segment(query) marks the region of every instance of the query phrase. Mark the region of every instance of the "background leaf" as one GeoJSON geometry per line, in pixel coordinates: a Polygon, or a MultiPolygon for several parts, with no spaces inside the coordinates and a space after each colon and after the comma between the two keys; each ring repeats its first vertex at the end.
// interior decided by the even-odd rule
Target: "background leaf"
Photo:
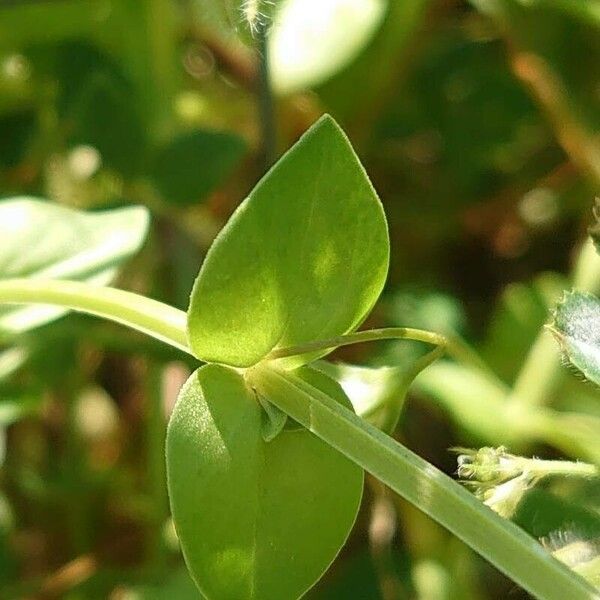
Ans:
{"type": "Polygon", "coordinates": [[[594,295],[575,291],[566,294],[556,308],[550,328],[560,345],[566,360],[589,380],[600,386],[600,301],[594,295]]]}
{"type": "Polygon", "coordinates": [[[317,580],[337,554],[354,522],[362,494],[362,470],[305,429],[283,432],[270,442],[264,442],[261,432],[261,407],[237,371],[218,365],[206,365],[195,372],[183,387],[169,425],[167,440],[168,481],[172,512],[188,567],[202,592],[212,598],[259,598],[267,600],[299,597],[317,580]]]}
{"type": "Polygon", "coordinates": [[[269,47],[271,57],[271,74],[275,90],[281,93],[289,93],[319,84],[348,64],[360,51],[373,35],[383,18],[387,4],[386,0],[337,0],[324,3],[319,0],[285,0],[277,12],[277,16],[270,36],[269,47]]]}
{"type": "Polygon", "coordinates": [[[568,280],[555,273],[542,273],[530,282],[516,282],[507,286],[500,297],[490,319],[490,324],[482,351],[483,356],[498,375],[506,382],[513,382],[526,358],[532,343],[541,328],[547,322],[549,313],[569,285],[568,280]]]}
{"type": "MultiPolygon", "coordinates": [[[[32,198],[22,197],[0,202],[0,279],[21,278],[66,279],[84,281],[100,285],[107,285],[115,276],[119,265],[139,249],[145,238],[148,225],[148,213],[144,207],[131,207],[96,213],[85,213],[32,198]]],[[[10,337],[58,318],[67,311],[56,307],[34,306],[4,307],[0,308],[0,337],[10,337]]]]}
{"type": "Polygon", "coordinates": [[[242,137],[224,132],[200,130],[196,130],[181,135],[159,150],[154,161],[152,175],[160,192],[166,201],[178,204],[187,204],[201,201],[227,177],[242,157],[246,149],[246,145],[242,137]]]}
{"type": "Polygon", "coordinates": [[[382,367],[376,368],[351,365],[343,363],[332,363],[325,361],[319,361],[315,366],[319,370],[327,374],[338,382],[349,398],[356,413],[377,427],[387,432],[392,432],[397,423],[404,404],[406,393],[415,373],[408,373],[409,369],[400,367],[382,367]]]}
{"type": "MultiPolygon", "coordinates": [[[[192,292],[188,316],[188,327],[191,347],[200,359],[240,366],[249,366],[257,362],[276,346],[286,346],[345,333],[357,327],[369,312],[380,294],[387,272],[389,249],[385,217],[375,192],[343,133],[331,118],[325,117],[310,129],[261,181],[236,212],[214,242],[206,258],[192,292]]],[[[289,364],[302,364],[298,358],[289,364]]]]}

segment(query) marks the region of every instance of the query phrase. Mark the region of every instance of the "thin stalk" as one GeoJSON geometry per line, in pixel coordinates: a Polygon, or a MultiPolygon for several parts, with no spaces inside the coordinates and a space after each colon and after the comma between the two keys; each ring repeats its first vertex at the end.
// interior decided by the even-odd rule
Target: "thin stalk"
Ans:
{"type": "Polygon", "coordinates": [[[548,476],[577,477],[586,479],[597,478],[600,474],[599,468],[594,464],[577,461],[551,460],[544,460],[536,458],[529,458],[509,453],[503,445],[497,448],[484,447],[477,450],[460,448],[455,449],[460,453],[457,459],[458,466],[457,475],[464,482],[476,483],[486,488],[498,486],[510,481],[519,479],[524,475],[534,483],[548,476]]]}
{"type": "Polygon", "coordinates": [[[260,366],[249,371],[247,376],[252,385],[275,405],[449,530],[535,597],[545,600],[587,600],[600,598],[599,594],[582,579],[556,560],[538,543],[513,523],[501,518],[458,484],[436,468],[323,393],[289,373],[265,366],[260,366]]]}
{"type": "Polygon", "coordinates": [[[268,38],[268,31],[269,27],[267,23],[259,22],[256,26],[256,30],[258,62],[257,97],[265,170],[268,170],[275,161],[277,156],[276,129],[275,121],[274,98],[270,80],[269,67],[268,38]]]}
{"type": "Polygon", "coordinates": [[[415,379],[419,373],[435,362],[437,360],[442,357],[446,349],[446,346],[438,346],[415,361],[409,368],[406,373],[406,378],[411,381],[415,379]]]}
{"type": "Polygon", "coordinates": [[[110,320],[137,330],[177,348],[187,353],[192,354],[187,342],[186,323],[186,313],[172,307],[137,294],[113,288],[96,286],[78,282],[61,280],[10,279],[0,281],[0,304],[39,304],[59,306],[110,320]]]}
{"type": "Polygon", "coordinates": [[[265,359],[274,360],[311,353],[359,343],[385,340],[404,339],[423,342],[438,346],[447,346],[447,340],[443,335],[419,329],[401,327],[391,328],[375,329],[356,332],[323,340],[318,340],[291,347],[278,348],[269,353],[265,359]]]}
{"type": "Polygon", "coordinates": [[[489,374],[489,369],[481,359],[459,338],[419,329],[402,327],[393,327],[360,331],[324,340],[319,340],[295,346],[275,349],[267,355],[266,360],[273,360],[341,347],[358,343],[388,340],[407,340],[418,341],[445,348],[448,354],[459,361],[473,365],[489,374]]]}
{"type": "Polygon", "coordinates": [[[520,457],[523,462],[523,470],[541,477],[550,476],[583,477],[581,478],[594,478],[599,476],[600,472],[597,466],[593,464],[582,462],[555,460],[528,459],[520,457]]]}

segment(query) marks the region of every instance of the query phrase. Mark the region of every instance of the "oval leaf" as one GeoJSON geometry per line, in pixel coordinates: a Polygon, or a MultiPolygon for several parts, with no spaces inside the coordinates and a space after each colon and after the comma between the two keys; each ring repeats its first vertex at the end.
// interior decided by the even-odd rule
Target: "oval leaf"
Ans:
{"type": "Polygon", "coordinates": [[[277,14],[275,23],[269,41],[269,54],[271,58],[271,75],[275,90],[281,93],[288,93],[316,85],[324,81],[349,64],[360,52],[370,40],[383,20],[387,6],[387,0],[330,0],[326,2],[319,0],[285,0],[277,14]]]}
{"type": "MultiPolygon", "coordinates": [[[[343,132],[331,118],[326,116],[310,129],[264,178],[238,209],[212,245],[193,288],[188,315],[188,333],[192,349],[201,360],[244,367],[254,365],[276,346],[282,347],[343,334],[356,328],[372,308],[385,282],[389,256],[389,243],[384,213],[376,194],[343,132]]],[[[307,357],[288,362],[297,365],[307,361],[307,357]]]]}
{"type": "MultiPolygon", "coordinates": [[[[106,285],[115,277],[119,264],[136,252],[144,241],[148,226],[148,213],[144,207],[130,207],[95,213],[85,213],[33,198],[21,197],[0,202],[0,279],[19,278],[64,279],[83,281],[99,285],[106,285]]],[[[64,308],[37,306],[4,306],[0,308],[0,337],[10,337],[53,320],[67,312],[64,308]]]]}
{"type": "Polygon", "coordinates": [[[600,301],[593,294],[574,291],[565,294],[564,299],[556,306],[553,322],[548,326],[560,345],[565,360],[588,379],[600,386],[600,301]]]}
{"type": "Polygon", "coordinates": [[[188,568],[201,591],[209,598],[278,600],[299,597],[317,580],[335,557],[353,525],[362,495],[362,470],[307,430],[283,431],[270,442],[265,442],[261,433],[262,410],[254,394],[239,373],[229,368],[215,364],[204,366],[195,372],[182,389],[169,425],[167,440],[168,485],[173,516],[188,568]]]}

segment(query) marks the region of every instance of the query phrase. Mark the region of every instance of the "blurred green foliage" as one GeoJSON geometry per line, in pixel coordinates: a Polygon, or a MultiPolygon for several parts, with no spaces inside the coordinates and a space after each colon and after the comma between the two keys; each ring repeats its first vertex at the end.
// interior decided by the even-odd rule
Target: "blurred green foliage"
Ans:
{"type": "MultiPolygon", "coordinates": [[[[540,330],[563,290],[572,286],[594,294],[600,291],[600,259],[582,247],[600,180],[600,10],[598,0],[324,0],[289,9],[303,0],[279,0],[264,19],[288,12],[297,16],[284,26],[298,37],[293,55],[304,75],[292,87],[274,79],[278,151],[283,152],[326,110],[347,130],[385,205],[392,237],[391,275],[369,324],[422,327],[465,336],[489,367],[489,378],[448,361],[437,363],[421,374],[406,402],[395,435],[448,473],[456,468],[448,446],[508,443],[513,451],[599,461],[600,393],[561,368],[555,341],[540,330]],[[321,55],[304,54],[312,37],[337,40],[341,32],[350,42],[336,57],[325,43],[321,55]]],[[[144,250],[120,273],[118,284],[185,308],[195,274],[214,235],[265,170],[258,108],[260,55],[238,0],[6,0],[0,3],[0,194],[42,196],[59,205],[93,210],[142,204],[152,212],[152,229],[144,250]]],[[[126,331],[82,317],[70,317],[21,336],[18,347],[3,347],[0,356],[0,598],[132,599],[198,598],[184,570],[168,514],[163,459],[165,417],[191,366],[185,356],[126,331]]],[[[353,533],[337,562],[307,598],[473,600],[523,596],[515,587],[429,520],[372,481],[353,533]]],[[[555,482],[529,494],[515,519],[537,538],[568,529],[577,536],[598,535],[598,486],[555,482]]],[[[355,376],[354,393],[359,394],[362,379],[346,363],[404,368],[422,352],[409,342],[338,350],[340,378],[355,376]]],[[[383,398],[405,393],[385,368],[372,397],[383,398]]],[[[272,43],[270,60],[285,62],[272,43]]]]}

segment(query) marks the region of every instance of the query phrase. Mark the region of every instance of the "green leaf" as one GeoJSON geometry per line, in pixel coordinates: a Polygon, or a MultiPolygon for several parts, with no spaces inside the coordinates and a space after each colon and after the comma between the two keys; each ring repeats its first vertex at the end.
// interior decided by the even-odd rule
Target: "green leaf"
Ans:
{"type": "MultiPolygon", "coordinates": [[[[191,349],[203,360],[245,367],[257,363],[272,349],[343,334],[355,329],[371,310],[385,282],[389,257],[389,244],[385,218],[380,202],[345,135],[330,117],[325,116],[314,125],[262,180],[239,208],[213,243],[193,288],[188,315],[188,330],[191,349]]],[[[288,360],[287,364],[296,366],[314,357],[288,360]]]]}
{"type": "Polygon", "coordinates": [[[370,40],[381,23],[387,7],[387,0],[355,0],[349,3],[345,0],[335,0],[324,3],[320,0],[284,0],[277,14],[272,33],[269,39],[269,54],[271,58],[271,74],[275,90],[281,93],[288,93],[314,86],[324,81],[351,62],[360,52],[370,40]]]}
{"type": "Polygon", "coordinates": [[[209,598],[278,600],[299,597],[319,578],[337,554],[354,522],[361,498],[363,477],[361,469],[305,429],[297,431],[283,431],[269,443],[264,441],[261,432],[262,410],[254,394],[236,370],[213,364],[198,369],[183,387],[169,425],[167,440],[168,482],[172,513],[188,568],[201,591],[209,598]]]}
{"type": "MultiPolygon", "coordinates": [[[[371,139],[376,144],[382,142],[371,137],[380,128],[375,125],[382,116],[380,101],[383,97],[389,98],[389,108],[393,107],[391,115],[401,110],[404,96],[410,95],[411,101],[420,103],[414,81],[399,85],[404,80],[406,61],[410,60],[413,44],[423,30],[433,0],[412,0],[408,2],[388,1],[380,25],[373,23],[376,29],[367,44],[350,63],[321,85],[318,90],[319,97],[342,124],[346,123],[366,139],[371,139]]],[[[390,112],[386,109],[386,124],[380,129],[388,136],[395,130],[389,126],[390,112]]],[[[414,127],[413,116],[401,116],[402,122],[414,127]]],[[[423,109],[429,115],[431,106],[427,100],[423,109]]],[[[418,60],[420,74],[423,69],[421,64],[425,51],[418,60]]],[[[399,163],[394,161],[395,170],[401,168],[399,163]]]]}
{"type": "Polygon", "coordinates": [[[400,367],[384,367],[374,368],[358,366],[341,363],[333,364],[326,361],[319,361],[314,367],[333,378],[339,383],[351,402],[354,410],[357,414],[380,429],[389,432],[393,431],[398,421],[409,386],[416,374],[400,367]]]}
{"type": "Polygon", "coordinates": [[[448,361],[441,361],[424,370],[415,383],[415,389],[433,400],[445,411],[461,430],[479,442],[498,445],[502,443],[510,444],[518,442],[521,432],[515,430],[505,408],[505,400],[510,390],[500,382],[494,380],[472,367],[448,361]]]}
{"type": "Polygon", "coordinates": [[[283,430],[287,423],[287,414],[282,411],[273,405],[267,400],[260,396],[257,396],[258,401],[263,409],[261,429],[261,434],[265,442],[270,442],[283,430]]]}
{"type": "Polygon", "coordinates": [[[178,204],[187,204],[201,201],[217,187],[231,172],[241,159],[246,149],[246,145],[243,139],[236,135],[224,132],[198,130],[181,135],[173,140],[159,151],[154,161],[152,175],[161,194],[166,201],[178,204]]]}
{"type": "MultiPolygon", "coordinates": [[[[332,398],[345,407],[355,412],[353,404],[338,381],[331,375],[323,365],[328,365],[327,361],[320,361],[320,365],[316,363],[312,365],[300,367],[294,371],[294,375],[306,383],[320,390],[332,398]]],[[[301,430],[305,428],[294,420],[288,417],[286,425],[287,430],[301,430]]],[[[274,404],[270,403],[271,410],[280,410],[274,404]]],[[[287,417],[287,414],[282,412],[287,417]]]]}
{"type": "MultiPolygon", "coordinates": [[[[23,278],[79,280],[98,285],[106,285],[113,279],[121,262],[133,255],[143,243],[148,227],[148,213],[144,207],[131,207],[96,213],[85,213],[27,197],[20,197],[0,202],[0,279],[23,278]]],[[[67,311],[61,307],[35,306],[1,306],[0,311],[0,338],[13,336],[56,319],[67,311]]]]}
{"type": "Polygon", "coordinates": [[[593,294],[573,291],[566,294],[555,310],[553,320],[549,328],[556,338],[560,346],[566,361],[588,379],[600,386],[600,301],[593,294]]]}
{"type": "Polygon", "coordinates": [[[483,357],[490,366],[504,381],[512,382],[521,368],[541,327],[547,322],[549,312],[555,305],[568,285],[567,278],[556,273],[545,272],[537,276],[530,282],[517,282],[507,285],[500,296],[498,304],[493,312],[482,353],[483,357]]]}

